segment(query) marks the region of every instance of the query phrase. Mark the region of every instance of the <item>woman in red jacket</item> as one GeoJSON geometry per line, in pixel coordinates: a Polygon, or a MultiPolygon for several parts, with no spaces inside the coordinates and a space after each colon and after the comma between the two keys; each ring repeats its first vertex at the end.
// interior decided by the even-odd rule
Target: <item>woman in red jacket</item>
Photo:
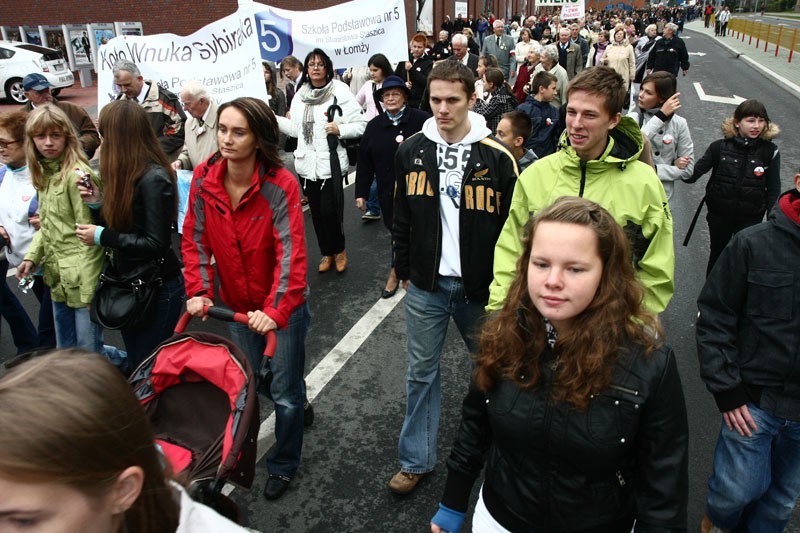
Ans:
{"type": "Polygon", "coordinates": [[[260,373],[267,331],[277,330],[277,352],[269,363],[272,379],[269,393],[275,404],[277,441],[267,458],[269,477],[264,492],[266,499],[277,499],[284,493],[299,465],[303,434],[305,336],[310,318],[306,297],[307,258],[302,206],[298,181],[282,166],[278,151],[278,129],[274,114],[264,102],[253,98],[239,98],[221,105],[218,112],[218,152],[195,170],[189,197],[189,206],[184,223],[182,248],[187,296],[187,312],[201,317],[204,305],[214,305],[214,276],[219,275],[220,299],[234,311],[248,314],[249,324],[230,324],[232,340],[247,354],[256,374],[260,373]]]}

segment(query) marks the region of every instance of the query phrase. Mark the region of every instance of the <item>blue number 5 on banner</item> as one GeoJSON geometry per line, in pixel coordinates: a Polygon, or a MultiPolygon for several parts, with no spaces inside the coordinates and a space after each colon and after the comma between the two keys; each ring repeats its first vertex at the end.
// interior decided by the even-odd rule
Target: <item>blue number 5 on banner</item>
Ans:
{"type": "Polygon", "coordinates": [[[268,9],[267,10],[255,13],[262,60],[266,60],[278,62],[286,56],[292,54],[293,47],[291,27],[291,20],[281,17],[268,9]]]}

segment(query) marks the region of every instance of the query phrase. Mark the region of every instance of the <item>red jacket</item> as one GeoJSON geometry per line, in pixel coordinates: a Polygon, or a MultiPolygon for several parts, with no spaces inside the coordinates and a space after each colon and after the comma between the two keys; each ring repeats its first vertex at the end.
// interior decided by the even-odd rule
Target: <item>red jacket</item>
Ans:
{"type": "Polygon", "coordinates": [[[243,313],[260,309],[276,322],[278,328],[284,328],[292,312],[305,301],[307,290],[307,259],[303,216],[298,181],[285,169],[268,169],[261,165],[254,172],[251,185],[234,210],[223,183],[228,161],[216,155],[195,169],[183,230],[182,251],[185,268],[186,293],[188,297],[203,296],[213,299],[215,269],[220,275],[220,298],[234,311],[243,313]],[[213,255],[217,264],[210,263],[213,255]]]}

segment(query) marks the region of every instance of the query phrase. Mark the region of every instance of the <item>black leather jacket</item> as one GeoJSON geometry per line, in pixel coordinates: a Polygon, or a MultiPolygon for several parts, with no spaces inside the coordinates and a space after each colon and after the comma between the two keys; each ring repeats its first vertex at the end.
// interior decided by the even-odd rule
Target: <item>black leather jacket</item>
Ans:
{"type": "Polygon", "coordinates": [[[687,526],[688,472],[688,426],[683,394],[673,352],[669,347],[663,347],[646,356],[635,346],[621,351],[608,388],[595,396],[586,412],[578,412],[564,404],[553,404],[549,399],[552,353],[546,354],[541,385],[525,391],[512,381],[500,381],[486,396],[472,386],[463,403],[462,422],[448,462],[448,478],[442,503],[452,509],[465,512],[471,488],[485,461],[486,467],[483,495],[488,511],[505,528],[515,532],[629,532],[635,518],[637,532],[685,531],[687,526]]]}
{"type": "Polygon", "coordinates": [[[133,215],[134,227],[132,232],[120,232],[106,226],[99,210],[92,210],[96,224],[104,226],[100,241],[102,246],[112,249],[116,271],[121,275],[146,262],[164,259],[161,269],[163,281],[168,281],[180,275],[180,265],[172,247],[171,232],[175,201],[177,192],[175,182],[164,168],[153,164],[146,173],[140,177],[135,186],[133,201],[133,215]]]}

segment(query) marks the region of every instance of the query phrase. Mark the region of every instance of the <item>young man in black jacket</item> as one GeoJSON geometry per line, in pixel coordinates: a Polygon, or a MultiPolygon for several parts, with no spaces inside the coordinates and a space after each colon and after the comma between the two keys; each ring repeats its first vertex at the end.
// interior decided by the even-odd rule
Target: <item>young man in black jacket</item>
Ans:
{"type": "Polygon", "coordinates": [[[713,472],[708,484],[707,513],[701,525],[702,532],[737,530],[758,531],[783,531],[791,517],[793,508],[800,492],[800,315],[800,177],[800,173],[794,176],[795,189],[781,195],[767,221],[738,232],[722,253],[711,271],[698,300],[697,344],[702,378],[715,399],[724,419],[716,447],[713,472]]]}
{"type": "Polygon", "coordinates": [[[469,68],[457,61],[445,61],[432,68],[427,87],[434,116],[424,123],[422,131],[404,141],[395,158],[397,182],[395,196],[393,235],[395,240],[396,272],[408,292],[405,298],[406,320],[408,337],[407,410],[399,441],[400,470],[389,482],[389,489],[398,494],[408,494],[436,466],[436,447],[441,395],[440,356],[450,318],[454,320],[470,352],[476,349],[475,336],[488,299],[495,243],[509,212],[509,205],[518,172],[514,156],[491,133],[482,117],[468,110],[475,103],[474,78],[469,68]]]}

